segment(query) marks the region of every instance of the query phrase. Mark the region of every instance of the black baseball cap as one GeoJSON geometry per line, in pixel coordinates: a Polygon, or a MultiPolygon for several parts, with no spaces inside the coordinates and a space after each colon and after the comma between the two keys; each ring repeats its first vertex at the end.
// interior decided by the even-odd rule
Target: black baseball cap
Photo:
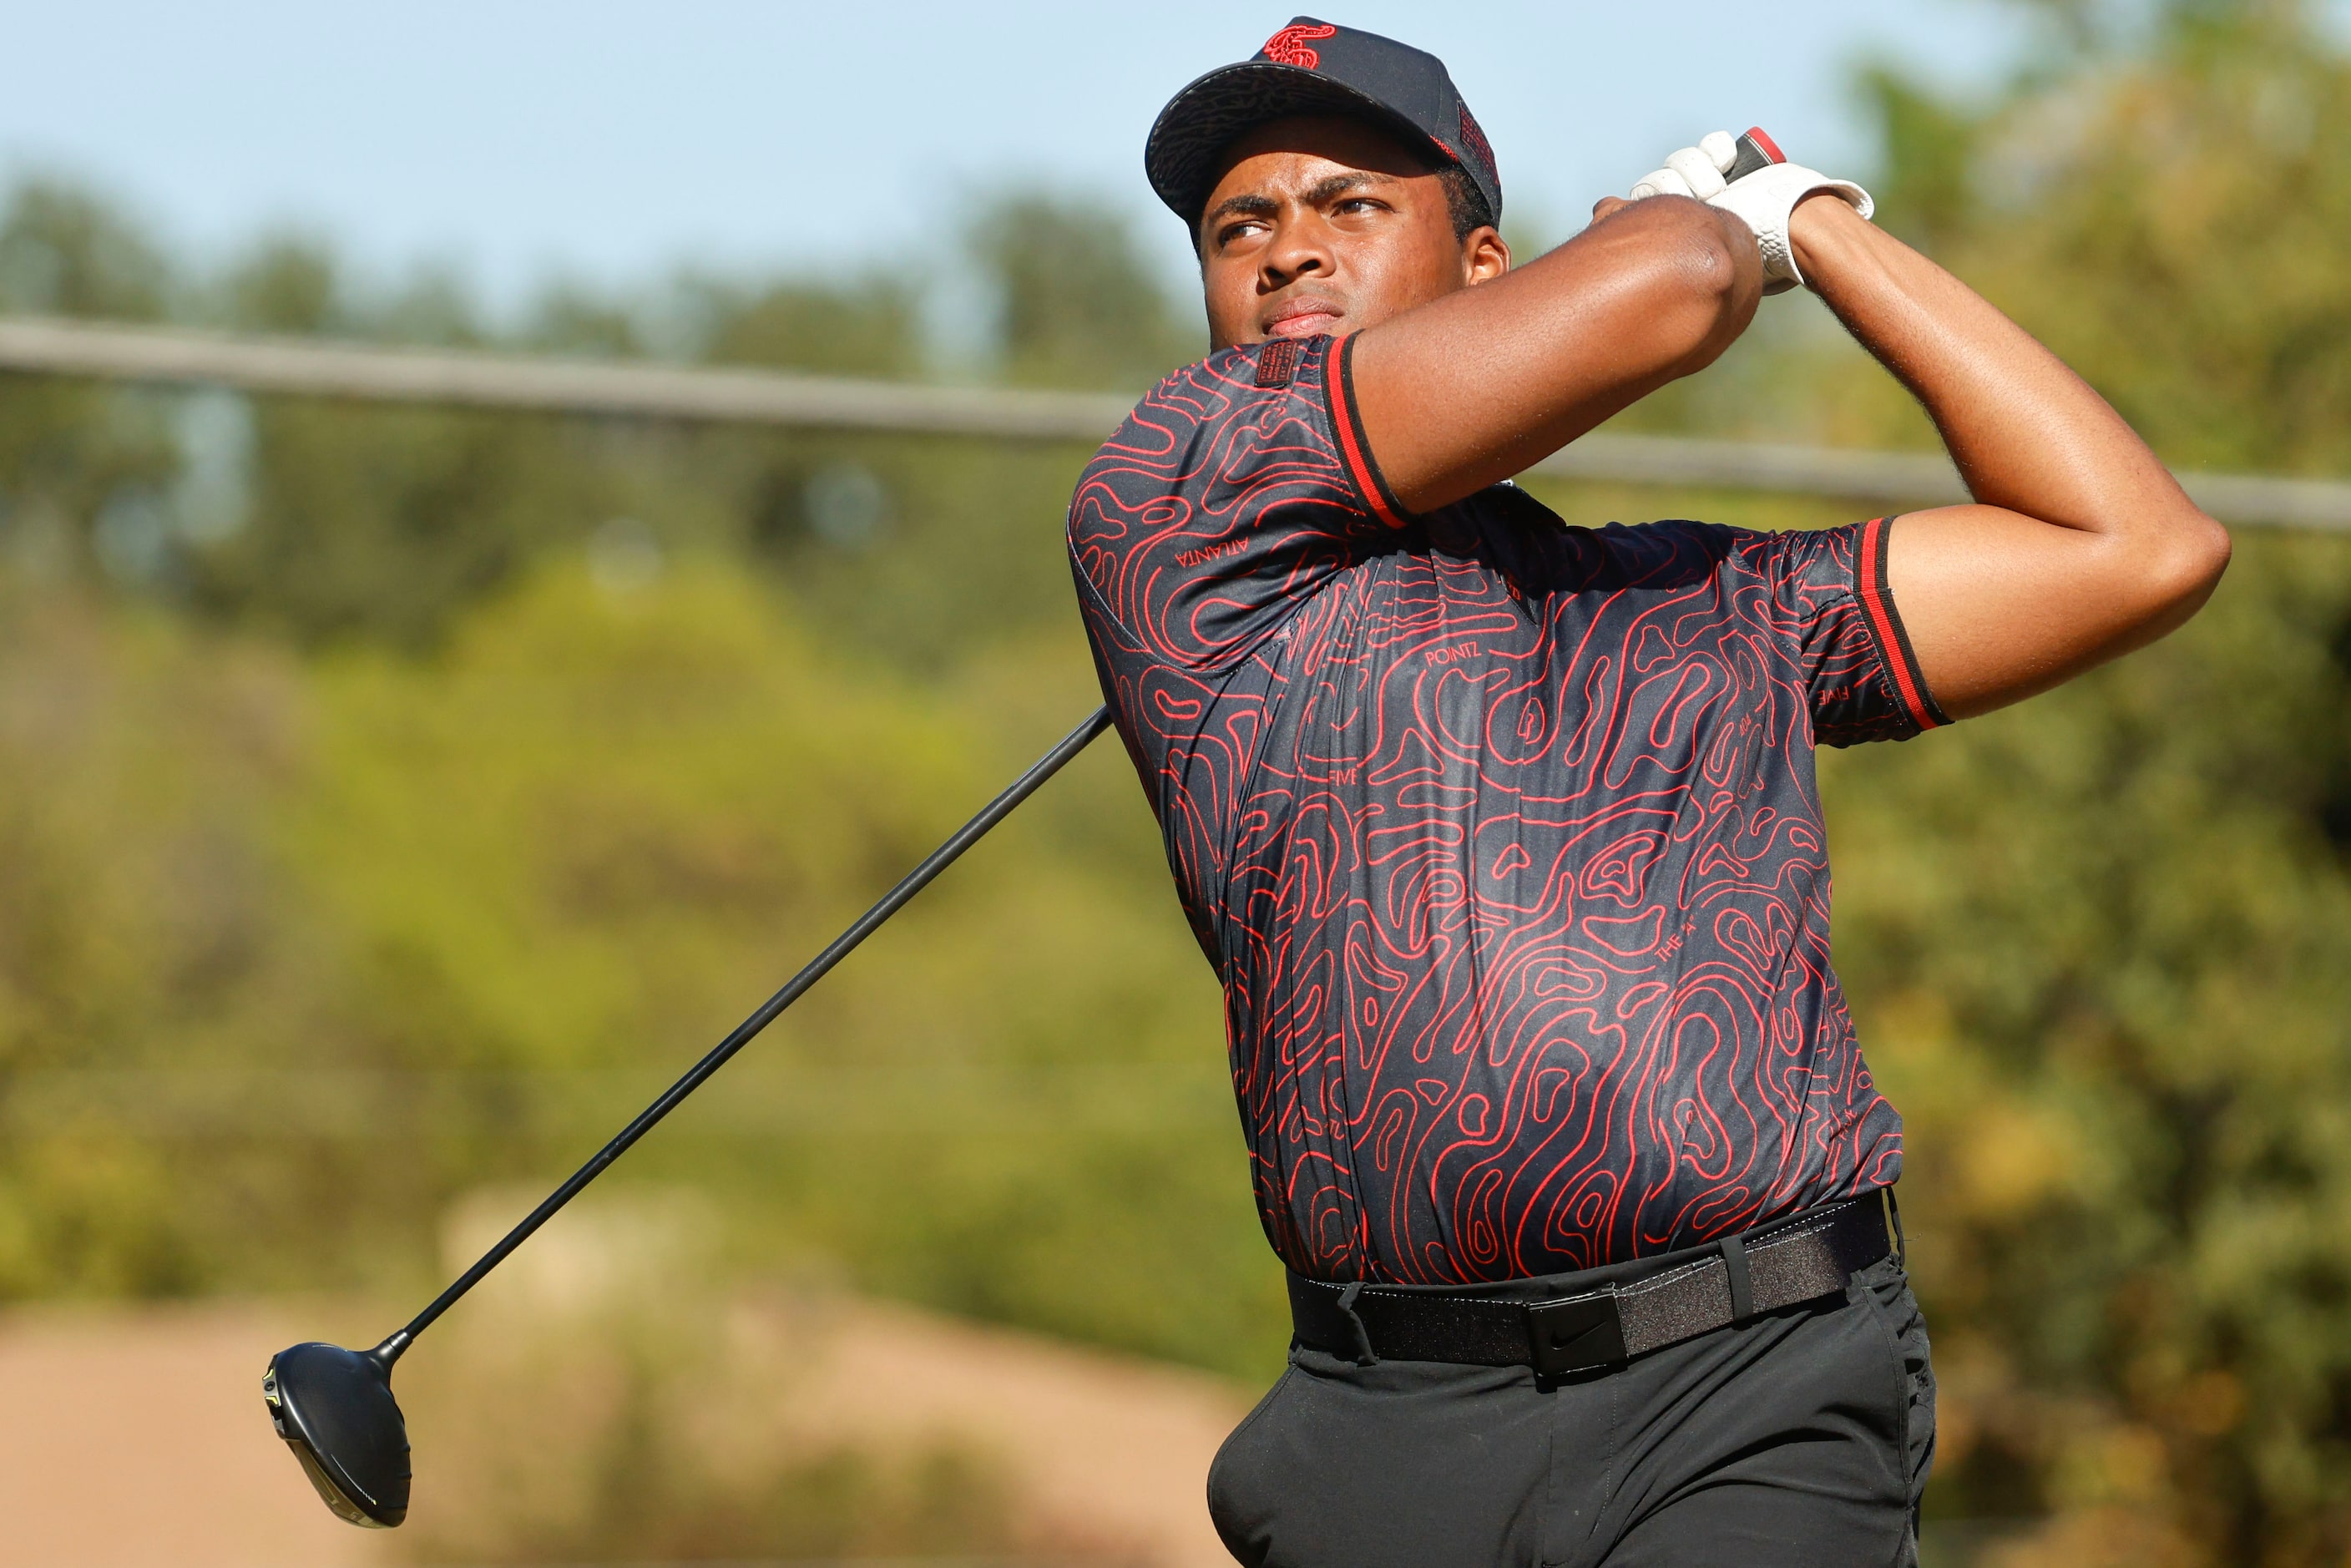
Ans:
{"type": "Polygon", "coordinates": [[[1181,89],[1161,111],[1146,141],[1145,167],[1152,186],[1165,204],[1189,225],[1196,225],[1213,187],[1218,154],[1254,126],[1295,114],[1336,114],[1371,121],[1464,169],[1498,221],[1503,205],[1498,172],[1489,142],[1437,57],[1377,35],[1299,16],[1271,37],[1251,59],[1212,70],[1181,89]]]}

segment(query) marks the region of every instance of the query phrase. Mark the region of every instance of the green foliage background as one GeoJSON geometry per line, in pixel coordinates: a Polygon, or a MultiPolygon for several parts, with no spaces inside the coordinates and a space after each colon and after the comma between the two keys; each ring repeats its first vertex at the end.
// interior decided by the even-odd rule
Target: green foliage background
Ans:
{"type": "MultiPolygon", "coordinates": [[[[429,1286],[439,1217],[465,1191],[561,1171],[1094,700],[1060,547],[1059,516],[1082,452],[383,410],[0,380],[0,1295],[26,1298],[429,1286]]],[[[2009,1521],[1991,1556],[2010,1563],[2339,1563],[2351,1536],[2351,541],[2249,532],[2211,608],[2179,636],[2056,695],[1920,741],[1824,760],[1839,883],[1838,955],[1873,1062],[1912,1128],[1905,1199],[1946,1393],[1933,1516],[2009,1521]]],[[[1257,1232],[1223,1072],[1216,988],[1186,933],[1125,759],[1099,747],[872,944],[613,1178],[692,1183],[721,1199],[737,1274],[841,1273],[871,1290],[1254,1377],[1276,1363],[1284,1333],[1278,1271],[1257,1232]]],[[[2045,5],[2043,38],[2001,92],[1959,104],[1884,69],[1859,78],[1884,132],[1881,214],[2043,335],[2179,465],[2351,474],[2351,60],[2299,6],[2180,2],[2147,7],[2045,5]]],[[[753,280],[687,275],[630,299],[552,291],[520,328],[495,330],[443,279],[369,295],[314,241],[271,239],[216,275],[190,270],[86,192],[28,183],[0,219],[0,308],[916,376],[935,364],[915,276],[753,280]]],[[[1000,302],[989,374],[1027,384],[1134,386],[1194,351],[1193,306],[1155,298],[1131,239],[1085,198],[1020,191],[976,206],[965,260],[1000,302]]],[[[1647,426],[1910,446],[1932,440],[1918,413],[1802,298],[1782,302],[1724,365],[1635,412],[1647,426]]],[[[1776,528],[1844,520],[1811,502],[1558,486],[1547,496],[1573,522],[1691,514],[1776,528]]]]}

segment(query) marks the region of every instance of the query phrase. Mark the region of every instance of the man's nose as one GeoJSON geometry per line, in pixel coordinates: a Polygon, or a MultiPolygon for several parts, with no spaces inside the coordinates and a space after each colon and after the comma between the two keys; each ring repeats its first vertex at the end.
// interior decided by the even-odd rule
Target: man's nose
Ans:
{"type": "Polygon", "coordinates": [[[1309,275],[1329,276],[1334,270],[1334,257],[1328,242],[1327,226],[1311,218],[1281,224],[1261,266],[1268,287],[1278,287],[1309,275]]]}

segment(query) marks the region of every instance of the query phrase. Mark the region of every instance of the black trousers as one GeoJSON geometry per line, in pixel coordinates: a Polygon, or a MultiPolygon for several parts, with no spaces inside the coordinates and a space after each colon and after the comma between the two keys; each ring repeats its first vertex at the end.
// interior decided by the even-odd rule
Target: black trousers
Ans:
{"type": "MultiPolygon", "coordinates": [[[[1925,1325],[1896,1258],[1856,1273],[1844,1296],[1771,1313],[1639,1356],[1620,1366],[1551,1380],[1524,1368],[1386,1360],[1368,1366],[1305,1345],[1293,1346],[1289,1370],[1222,1447],[1208,1477],[1209,1511],[1228,1550],[1249,1568],[1908,1568],[1917,1562],[1917,1511],[1932,1458],[1935,1392],[1925,1325]]],[[[1557,1293],[1573,1293],[1572,1278],[1548,1282],[1557,1293]]]]}

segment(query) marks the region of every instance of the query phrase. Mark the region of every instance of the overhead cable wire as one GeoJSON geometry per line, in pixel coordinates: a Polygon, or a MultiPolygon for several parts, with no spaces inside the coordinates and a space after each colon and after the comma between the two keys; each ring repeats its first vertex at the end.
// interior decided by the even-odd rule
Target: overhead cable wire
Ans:
{"type": "MultiPolygon", "coordinates": [[[[28,317],[0,318],[0,371],[226,388],[255,393],[850,432],[951,436],[1092,445],[1114,430],[1133,404],[1128,394],[912,384],[787,371],[379,344],[28,317]]],[[[1593,432],[1535,465],[1534,475],[1591,482],[1789,494],[1870,503],[1929,504],[1966,500],[1967,491],[1947,458],[1935,455],[1621,434],[1593,432]]],[[[2188,471],[2179,476],[2192,498],[2223,522],[2351,532],[2351,482],[2188,471]]]]}

